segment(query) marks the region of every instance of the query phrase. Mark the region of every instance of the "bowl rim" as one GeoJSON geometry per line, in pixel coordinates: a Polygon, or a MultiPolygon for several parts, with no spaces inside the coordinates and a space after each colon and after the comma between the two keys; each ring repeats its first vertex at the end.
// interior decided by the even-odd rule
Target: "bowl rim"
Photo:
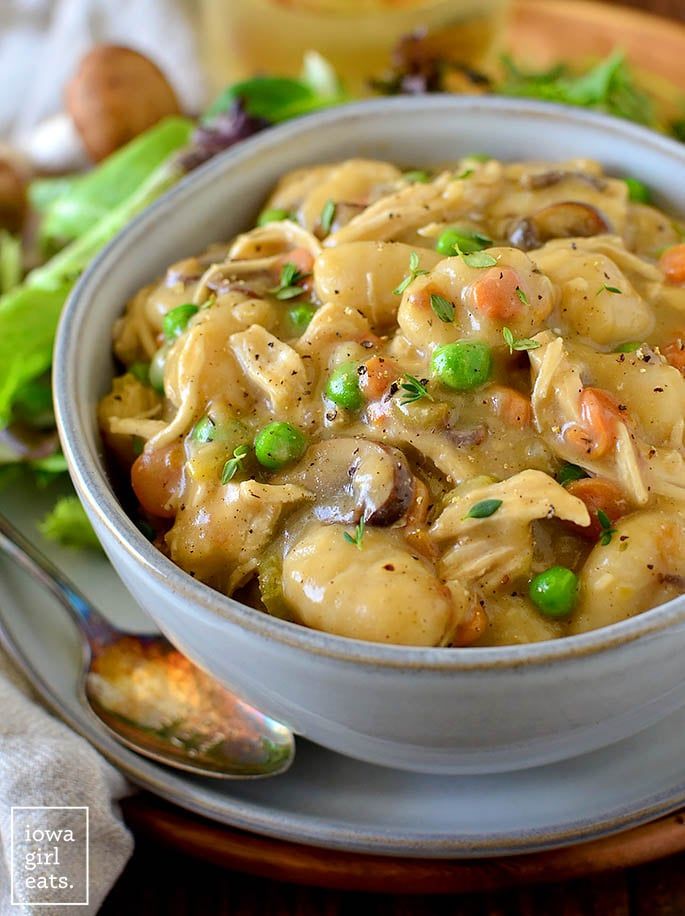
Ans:
{"type": "Polygon", "coordinates": [[[602,130],[618,140],[625,140],[673,159],[675,165],[685,166],[685,146],[639,125],[591,111],[531,100],[437,94],[432,96],[386,98],[356,102],[323,110],[272,128],[234,146],[194,171],[128,224],[91,262],[71,292],[60,319],[54,348],[53,385],[57,426],[72,479],[82,501],[122,551],[162,588],[182,599],[183,611],[216,623],[218,617],[278,645],[343,664],[357,664],[380,669],[401,669],[444,674],[473,670],[509,670],[560,662],[611,651],[685,621],[685,595],[638,615],[587,633],[527,644],[489,647],[412,647],[366,642],[323,632],[271,616],[241,603],[196,580],[156,549],[137,528],[117,499],[95,452],[88,449],[77,405],[80,328],[102,277],[119,261],[119,248],[127,248],[131,238],[147,235],[157,222],[171,217],[197,189],[236,169],[245,161],[270,152],[309,133],[340,122],[358,123],[381,116],[389,111],[455,114],[465,111],[482,113],[484,118],[523,116],[550,123],[557,122],[602,130]]]}

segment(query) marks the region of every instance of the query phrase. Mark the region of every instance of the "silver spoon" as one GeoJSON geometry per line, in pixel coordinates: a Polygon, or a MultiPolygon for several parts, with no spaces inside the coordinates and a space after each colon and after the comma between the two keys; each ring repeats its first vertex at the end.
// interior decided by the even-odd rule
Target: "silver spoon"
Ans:
{"type": "Polygon", "coordinates": [[[295,755],[294,737],[288,729],[237,698],[179,652],[164,636],[123,632],[111,625],[50,560],[43,555],[0,513],[0,550],[15,561],[59,601],[75,622],[82,638],[83,656],[80,684],[81,698],[117,740],[141,754],[172,767],[219,778],[252,778],[276,775],[288,769],[295,755]]]}

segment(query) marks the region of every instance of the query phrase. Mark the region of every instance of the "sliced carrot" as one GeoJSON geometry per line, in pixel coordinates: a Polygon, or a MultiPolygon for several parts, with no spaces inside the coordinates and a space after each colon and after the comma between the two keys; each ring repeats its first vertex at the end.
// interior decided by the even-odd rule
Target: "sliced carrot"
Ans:
{"type": "Polygon", "coordinates": [[[443,295],[440,290],[429,286],[424,286],[417,290],[408,289],[408,303],[411,303],[418,312],[425,312],[427,315],[432,313],[430,298],[432,293],[443,295]]]}
{"type": "Polygon", "coordinates": [[[662,353],[670,365],[678,369],[681,373],[685,375],[685,334],[684,334],[660,349],[662,353]]]}
{"type": "Polygon", "coordinates": [[[680,244],[669,248],[664,251],[660,259],[660,266],[668,282],[674,284],[680,284],[685,283],[685,244],[680,244]]]}
{"type": "Polygon", "coordinates": [[[306,274],[310,273],[312,269],[314,261],[314,257],[308,248],[299,247],[291,250],[280,257],[277,262],[279,274],[281,268],[287,263],[293,263],[299,272],[306,274]]]}
{"type": "Polygon", "coordinates": [[[461,647],[468,646],[472,644],[483,635],[488,625],[488,619],[487,614],[481,606],[476,605],[470,618],[459,625],[457,629],[453,640],[452,645],[461,647]]]}
{"type": "Polygon", "coordinates": [[[381,397],[393,381],[397,380],[403,372],[394,360],[376,355],[364,362],[363,367],[364,371],[359,374],[359,385],[367,400],[376,400],[381,397]]]}
{"type": "Polygon", "coordinates": [[[577,480],[569,484],[566,488],[570,494],[582,500],[588,508],[591,520],[590,525],[586,527],[578,526],[572,523],[566,523],[574,532],[587,539],[594,541],[598,539],[602,532],[603,527],[598,517],[598,512],[603,511],[611,523],[616,521],[630,510],[630,506],[619,487],[607,478],[596,477],[577,480]]]}
{"type": "Polygon", "coordinates": [[[593,458],[600,458],[608,453],[615,445],[618,429],[618,423],[625,419],[625,412],[621,411],[619,404],[611,393],[603,389],[588,387],[581,392],[580,399],[581,421],[579,425],[571,425],[564,430],[564,439],[577,450],[593,458]]]}
{"type": "Polygon", "coordinates": [[[183,446],[178,442],[153,451],[144,451],[135,461],[131,470],[131,483],[135,494],[143,509],[152,515],[162,518],[173,518],[177,511],[173,504],[180,491],[185,457],[183,446]]]}
{"type": "Polygon", "coordinates": [[[490,269],[477,281],[471,286],[471,294],[473,306],[475,311],[493,321],[507,321],[521,314],[524,308],[525,294],[521,293],[521,282],[518,273],[511,268],[503,267],[490,269]]]}
{"type": "Polygon", "coordinates": [[[488,392],[490,396],[495,414],[502,419],[505,424],[511,427],[522,429],[531,425],[532,419],[532,411],[530,399],[517,390],[507,386],[496,385],[489,388],[488,392]]]}

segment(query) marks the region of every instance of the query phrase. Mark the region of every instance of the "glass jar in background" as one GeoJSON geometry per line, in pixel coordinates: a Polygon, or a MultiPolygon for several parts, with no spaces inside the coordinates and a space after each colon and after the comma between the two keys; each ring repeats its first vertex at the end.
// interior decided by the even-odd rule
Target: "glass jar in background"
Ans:
{"type": "Polygon", "coordinates": [[[229,83],[258,73],[297,76],[301,69],[304,52],[314,48],[330,61],[350,92],[359,94],[368,91],[369,79],[383,74],[389,67],[393,49],[402,38],[420,29],[427,33],[426,42],[435,57],[477,68],[487,64],[501,33],[507,0],[202,0],[202,26],[205,60],[213,90],[218,90],[229,83]]]}

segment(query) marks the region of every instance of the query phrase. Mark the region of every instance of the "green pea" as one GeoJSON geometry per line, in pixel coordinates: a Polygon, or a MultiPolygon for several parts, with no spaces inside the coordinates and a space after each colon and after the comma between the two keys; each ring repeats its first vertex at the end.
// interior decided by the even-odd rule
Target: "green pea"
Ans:
{"type": "Polygon", "coordinates": [[[286,210],[278,208],[265,209],[259,216],[256,224],[261,227],[273,222],[283,221],[290,218],[290,213],[286,210]]]}
{"type": "Polygon", "coordinates": [[[289,324],[292,329],[294,336],[300,336],[304,333],[316,311],[316,307],[310,303],[298,303],[290,307],[287,312],[287,316],[289,324]]]}
{"type": "Polygon", "coordinates": [[[581,467],[570,463],[565,463],[558,471],[556,476],[557,482],[564,486],[574,481],[586,478],[589,476],[581,467]]]}
{"type": "Polygon", "coordinates": [[[457,246],[462,253],[469,254],[482,250],[492,245],[492,240],[478,231],[466,228],[453,227],[443,231],[436,241],[436,251],[447,256],[455,256],[457,246]]]}
{"type": "Polygon", "coordinates": [[[362,405],[364,400],[359,385],[358,365],[353,362],[345,362],[334,370],[331,375],[325,389],[326,396],[337,405],[349,410],[358,410],[362,405]]]}
{"type": "Polygon", "coordinates": [[[192,440],[200,444],[215,442],[225,443],[235,447],[244,442],[249,435],[246,425],[239,420],[231,418],[223,418],[219,421],[205,414],[196,424],[191,433],[192,440]]]}
{"type": "Polygon", "coordinates": [[[625,184],[627,185],[629,199],[634,202],[648,204],[651,200],[651,193],[648,187],[642,182],[637,179],[631,177],[623,178],[625,184]]]}
{"type": "Polygon", "coordinates": [[[459,241],[459,233],[452,229],[447,229],[441,233],[436,242],[435,248],[437,252],[447,256],[452,256],[456,254],[456,246],[459,241]]]}
{"type": "Polygon", "coordinates": [[[614,352],[621,353],[632,353],[638,350],[642,346],[642,342],[636,341],[631,341],[620,345],[616,348],[614,352]]]}
{"type": "Polygon", "coordinates": [[[173,341],[182,334],[191,318],[199,311],[198,306],[190,303],[185,303],[169,311],[163,318],[163,330],[164,336],[167,341],[173,341]]]}
{"type": "Polygon", "coordinates": [[[578,578],[572,570],[562,566],[554,566],[533,577],[529,587],[529,595],[531,600],[543,615],[552,618],[559,618],[564,617],[571,613],[576,603],[578,590],[578,578]]]}
{"type": "Polygon", "coordinates": [[[483,342],[463,340],[437,347],[432,356],[431,363],[432,375],[447,387],[457,390],[467,390],[479,387],[487,382],[490,376],[492,365],[492,352],[490,347],[483,342]]]}
{"type": "Polygon", "coordinates": [[[150,364],[143,362],[135,362],[128,368],[128,372],[134,376],[139,381],[144,384],[148,384],[149,380],[150,364]]]}
{"type": "Polygon", "coordinates": [[[307,447],[307,438],[299,429],[288,423],[275,421],[269,424],[261,429],[257,434],[254,441],[255,454],[258,461],[262,466],[272,470],[276,470],[300,458],[304,453],[307,447]]]}
{"type": "Polygon", "coordinates": [[[158,349],[151,360],[149,371],[149,384],[159,393],[164,394],[164,374],[166,362],[171,344],[166,343],[158,349]]]}
{"type": "Polygon", "coordinates": [[[203,416],[198,422],[192,430],[192,439],[200,443],[206,443],[214,441],[216,434],[216,426],[209,416],[203,416]]]}

